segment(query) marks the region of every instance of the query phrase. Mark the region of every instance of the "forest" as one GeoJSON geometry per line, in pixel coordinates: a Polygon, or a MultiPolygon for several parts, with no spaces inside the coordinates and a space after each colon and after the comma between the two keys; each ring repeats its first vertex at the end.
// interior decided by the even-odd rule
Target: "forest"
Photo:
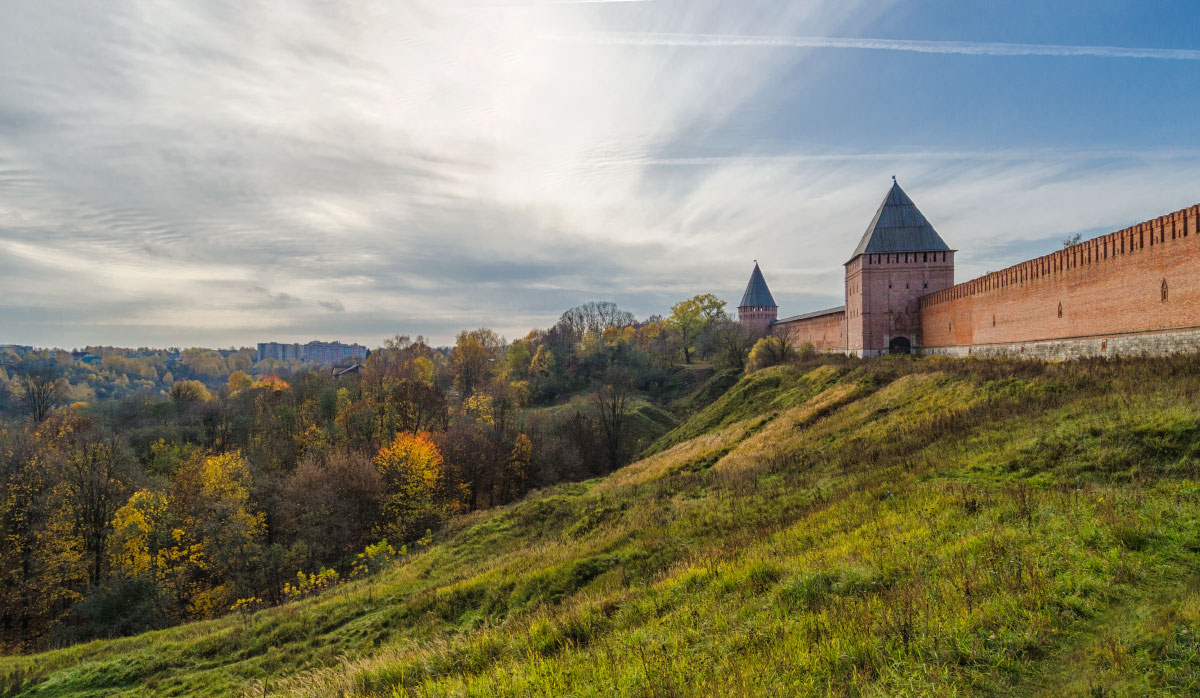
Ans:
{"type": "Polygon", "coordinates": [[[33,651],[276,605],[369,573],[407,550],[425,545],[450,517],[515,501],[534,489],[599,476],[622,466],[697,408],[695,390],[707,381],[718,391],[733,384],[748,367],[784,362],[794,350],[782,342],[751,337],[726,315],[723,301],[706,294],[676,303],[670,315],[640,321],[611,303],[593,302],[567,310],[554,325],[509,342],[487,328],[460,332],[453,347],[431,347],[424,339],[398,335],[370,353],[360,371],[337,377],[326,367],[270,361],[255,364],[249,351],[184,350],[172,361],[168,352],[94,347],[100,365],[83,366],[66,351],[5,355],[0,377],[0,649],[7,653],[33,651]]]}

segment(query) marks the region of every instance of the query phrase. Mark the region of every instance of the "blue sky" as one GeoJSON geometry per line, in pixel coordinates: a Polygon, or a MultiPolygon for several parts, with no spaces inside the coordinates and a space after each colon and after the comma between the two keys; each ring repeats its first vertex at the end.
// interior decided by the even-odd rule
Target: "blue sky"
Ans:
{"type": "Polygon", "coordinates": [[[341,339],[374,344],[398,332],[449,342],[459,329],[488,325],[513,338],[587,300],[613,300],[644,317],[696,293],[713,291],[735,304],[756,258],[787,316],[840,303],[842,265],[895,175],[958,255],[960,281],[1054,249],[1067,235],[1103,233],[1199,202],[1200,8],[1195,2],[803,0],[789,2],[488,0],[308,2],[162,2],[115,0],[100,7],[49,0],[10,7],[0,31],[0,343],[226,346],[269,340],[341,339]]]}

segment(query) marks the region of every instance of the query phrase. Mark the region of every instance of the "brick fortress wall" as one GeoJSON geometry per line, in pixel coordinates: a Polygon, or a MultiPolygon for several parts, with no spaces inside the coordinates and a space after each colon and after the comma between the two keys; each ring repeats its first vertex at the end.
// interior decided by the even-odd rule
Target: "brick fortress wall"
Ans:
{"type": "Polygon", "coordinates": [[[773,334],[784,338],[794,347],[798,349],[806,342],[810,342],[818,352],[845,352],[845,325],[846,315],[844,310],[824,313],[811,314],[777,322],[770,328],[773,334]]]}
{"type": "Polygon", "coordinates": [[[1200,349],[1200,206],[1193,206],[922,297],[919,302],[922,352],[953,355],[1024,355],[1034,358],[1062,359],[1079,356],[1169,352],[1200,349]]]}

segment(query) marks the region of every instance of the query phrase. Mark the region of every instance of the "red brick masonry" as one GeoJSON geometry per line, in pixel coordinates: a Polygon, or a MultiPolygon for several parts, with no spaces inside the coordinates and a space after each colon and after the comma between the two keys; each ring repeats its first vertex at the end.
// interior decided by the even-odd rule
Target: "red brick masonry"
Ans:
{"type": "Polygon", "coordinates": [[[778,322],[772,328],[773,333],[786,338],[794,347],[799,348],[806,342],[810,342],[819,352],[840,352],[845,350],[845,310],[836,310],[822,315],[810,316],[800,320],[778,322]]]}
{"type": "MultiPolygon", "coordinates": [[[[1194,206],[922,297],[920,301],[922,349],[944,354],[943,349],[1110,337],[1200,329],[1200,234],[1200,206],[1194,206]]],[[[1107,349],[1107,342],[1101,341],[1100,351],[1107,349]]]]}
{"type": "Polygon", "coordinates": [[[866,280],[861,257],[847,265],[847,311],[812,314],[774,324],[771,331],[787,337],[796,347],[808,340],[819,350],[841,352],[847,349],[847,312],[854,313],[849,347],[870,349],[893,336],[910,336],[914,348],[924,353],[960,355],[1010,354],[1041,358],[1061,358],[1118,353],[1165,353],[1200,350],[1200,209],[1197,205],[956,285],[912,299],[913,283],[944,283],[948,271],[940,268],[917,269],[866,280]],[[859,285],[869,286],[871,299],[864,298],[859,285]],[[911,327],[911,319],[914,309],[920,327],[911,327]]]}

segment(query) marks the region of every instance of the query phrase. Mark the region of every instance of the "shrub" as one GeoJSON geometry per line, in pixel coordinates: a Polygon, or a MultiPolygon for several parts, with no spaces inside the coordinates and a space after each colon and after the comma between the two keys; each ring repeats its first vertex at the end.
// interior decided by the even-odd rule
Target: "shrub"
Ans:
{"type": "MultiPolygon", "coordinates": [[[[786,339],[773,335],[769,335],[760,339],[751,350],[746,367],[746,373],[753,373],[764,368],[790,362],[797,359],[797,353],[795,349],[786,339]]],[[[811,348],[811,343],[805,343],[811,348]]]]}

